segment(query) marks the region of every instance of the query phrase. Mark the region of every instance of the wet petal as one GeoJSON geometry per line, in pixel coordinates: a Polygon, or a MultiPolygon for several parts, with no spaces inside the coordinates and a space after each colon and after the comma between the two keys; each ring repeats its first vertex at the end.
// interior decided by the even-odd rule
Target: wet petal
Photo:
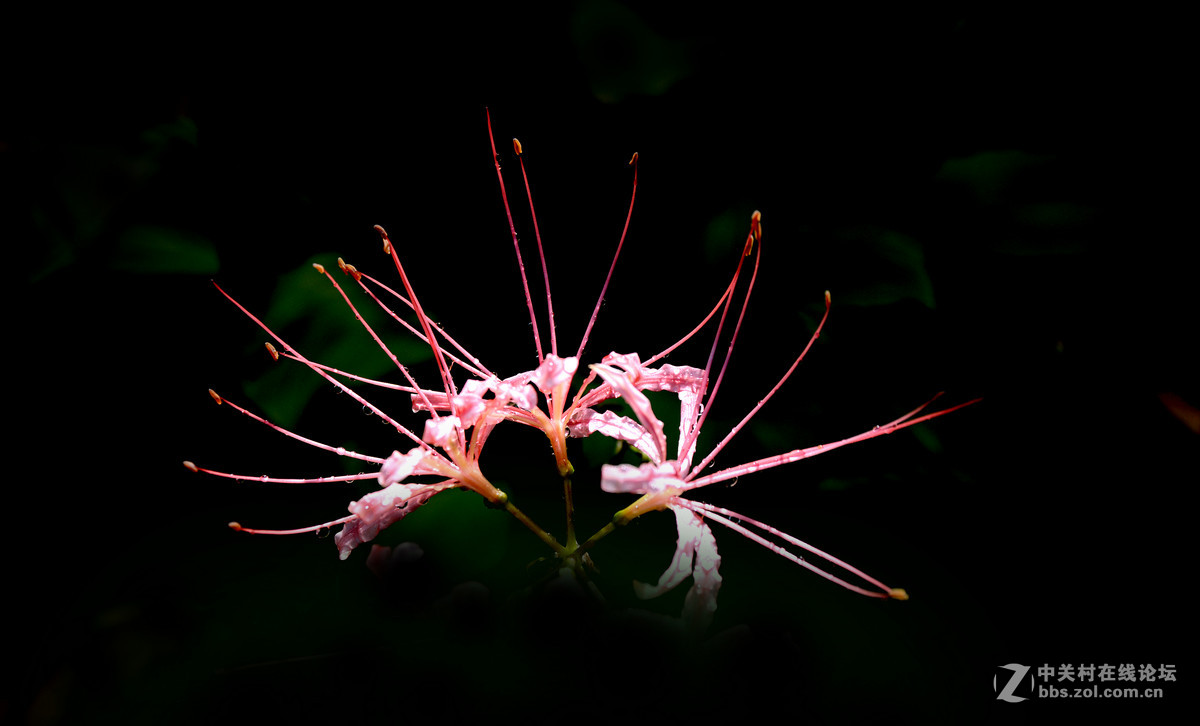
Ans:
{"type": "Polygon", "coordinates": [[[449,482],[431,485],[415,484],[394,484],[365,496],[349,505],[349,511],[357,517],[348,523],[335,535],[334,540],[339,550],[340,559],[346,560],[354,548],[375,538],[379,532],[403,518],[416,509],[436,493],[454,485],[449,482]]]}
{"type": "Polygon", "coordinates": [[[651,439],[652,449],[642,449],[653,461],[662,462],[667,458],[665,435],[662,422],[654,414],[650,401],[632,382],[626,373],[615,368],[600,363],[591,367],[632,409],[651,439]]]}
{"type": "Polygon", "coordinates": [[[593,433],[624,441],[643,453],[656,464],[661,463],[657,458],[653,437],[636,421],[611,411],[599,413],[591,409],[583,409],[572,415],[567,427],[570,435],[577,438],[583,438],[593,433]]]}
{"type": "Polygon", "coordinates": [[[396,450],[383,464],[378,477],[380,485],[384,487],[400,482],[410,476],[426,455],[425,451],[419,448],[415,448],[406,454],[402,454],[396,450]]]}
{"type": "Polygon", "coordinates": [[[442,416],[442,417],[426,421],[422,439],[426,443],[444,448],[452,437],[456,435],[456,431],[461,424],[458,416],[442,416]]]}
{"type": "Polygon", "coordinates": [[[672,506],[671,510],[675,513],[678,534],[677,541],[677,548],[671,563],[654,586],[635,581],[633,587],[638,598],[645,599],[656,597],[674,588],[693,572],[693,557],[706,532],[711,541],[711,532],[700,516],[685,508],[672,506]]]}
{"type": "Polygon", "coordinates": [[[722,578],[718,571],[721,560],[717,549],[714,535],[707,524],[701,521],[700,526],[702,530],[696,547],[693,571],[693,584],[686,596],[683,612],[683,621],[691,628],[702,631],[710,624],[717,607],[717,595],[721,586],[722,578]]]}
{"type": "Polygon", "coordinates": [[[563,359],[553,354],[548,354],[533,375],[530,381],[545,394],[550,394],[555,387],[569,383],[578,366],[578,359],[574,356],[563,359]]]}

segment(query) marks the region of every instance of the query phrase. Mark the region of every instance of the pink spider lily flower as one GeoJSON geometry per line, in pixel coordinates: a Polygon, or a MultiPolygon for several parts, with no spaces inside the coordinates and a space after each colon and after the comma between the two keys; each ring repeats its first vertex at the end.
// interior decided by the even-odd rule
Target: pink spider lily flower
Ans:
{"type": "MultiPolygon", "coordinates": [[[[392,385],[411,394],[413,411],[450,412],[463,405],[481,406],[489,392],[505,401],[504,405],[489,405],[485,415],[477,421],[477,437],[485,439],[488,431],[501,420],[510,420],[540,429],[548,436],[560,475],[567,477],[573,470],[566,451],[566,440],[573,416],[579,411],[604,399],[602,394],[593,393],[586,401],[581,401],[583,386],[575,400],[569,400],[569,391],[608,288],[629,229],[637,187],[637,153],[628,162],[634,167],[633,188],[625,223],[604,283],[575,355],[562,358],[559,353],[549,275],[520,142],[513,138],[513,148],[520,164],[534,228],[545,287],[547,313],[549,321],[549,351],[545,350],[505,185],[488,113],[488,129],[493,158],[533,332],[537,364],[534,369],[502,379],[437,326],[419,331],[405,321],[375,294],[371,286],[385,292],[415,311],[407,281],[405,294],[397,291],[339,259],[339,264],[385,312],[431,346],[437,347],[432,337],[439,336],[460,355],[434,352],[440,361],[442,355],[475,377],[465,384],[462,391],[454,391],[447,367],[441,389],[411,389],[392,385]],[[545,400],[545,407],[538,404],[536,392],[540,392],[545,400]]],[[[386,231],[376,226],[386,248],[392,248],[386,231]]],[[[376,381],[358,379],[376,385],[389,385],[376,381]]]]}
{"type": "MultiPolygon", "coordinates": [[[[382,489],[349,504],[350,516],[303,528],[288,530],[249,529],[235,522],[229,525],[236,530],[261,534],[290,534],[322,530],[341,523],[344,527],[334,538],[343,560],[357,546],[373,539],[382,530],[403,518],[441,491],[457,487],[473,490],[493,505],[506,508],[557,551],[563,548],[510,504],[506,493],[491,484],[479,469],[479,458],[495,412],[512,404],[529,406],[533,395],[526,387],[490,382],[492,397],[485,399],[479,394],[489,383],[467,385],[461,393],[454,386],[445,354],[409,282],[397,253],[384,235],[385,252],[393,258],[424,333],[421,337],[430,342],[444,387],[441,393],[450,403],[447,415],[442,415],[425,399],[432,416],[426,421],[420,437],[338,379],[335,375],[354,377],[312,361],[298,352],[218,285],[219,291],[281,346],[282,353],[268,342],[267,349],[277,359],[282,356],[301,362],[417,444],[405,454],[396,451],[386,459],[368,456],[308,439],[276,425],[210,391],[217,404],[227,403],[242,413],[286,435],[313,446],[381,466],[378,473],[304,479],[247,476],[208,469],[184,462],[190,470],[231,478],[287,483],[309,483],[376,478],[382,489]],[[436,476],[441,480],[430,484],[406,482],[410,476],[436,476]]],[[[364,327],[387,352],[410,386],[392,386],[424,398],[425,394],[408,371],[386,347],[362,317],[358,316],[364,327]]],[[[357,311],[335,279],[320,264],[313,267],[330,281],[357,315],[357,311]]]]}
{"type": "MultiPolygon", "coordinates": [[[[690,491],[803,459],[849,444],[892,433],[976,402],[971,401],[917,417],[935,398],[894,421],[840,441],[803,448],[725,469],[703,476],[699,475],[788,379],[820,335],[830,310],[830,295],[825,293],[826,312],[802,352],[768,394],[696,465],[692,465],[698,436],[724,374],[753,286],[753,274],[721,369],[712,392],[704,398],[717,342],[715,339],[706,369],[667,366],[648,368],[633,356],[612,356],[603,363],[591,367],[631,408],[638,421],[610,414],[592,416],[597,431],[630,443],[650,460],[640,465],[604,465],[600,485],[607,492],[640,494],[640,498],[614,516],[614,525],[624,524],[645,513],[667,508],[675,514],[678,534],[676,554],[656,585],[635,583],[635,593],[644,598],[657,596],[677,586],[691,574],[694,581],[685,601],[684,621],[703,627],[712,618],[721,581],[716,543],[706,520],[720,523],[794,562],[850,590],[870,597],[908,599],[905,590],[891,587],[847,563],[769,525],[725,509],[688,498],[690,491]],[[679,440],[675,458],[669,458],[664,430],[643,390],[671,391],[677,394],[681,405],[679,440]],[[744,525],[748,525],[819,558],[871,585],[871,590],[827,571],[744,525]]],[[[761,236],[760,216],[755,212],[743,259],[761,236]]],[[[761,244],[755,258],[755,273],[761,253],[761,244]]],[[[725,298],[726,312],[733,298],[725,298]]]]}
{"type": "MultiPolygon", "coordinates": [[[[549,352],[545,351],[521,252],[519,241],[496,148],[488,111],[488,133],[499,186],[521,278],[532,329],[538,364],[535,369],[505,380],[511,385],[533,384],[545,399],[547,407],[514,405],[499,413],[501,417],[534,427],[544,432],[550,442],[560,475],[567,478],[573,471],[566,449],[566,440],[572,417],[588,404],[580,403],[583,386],[574,400],[568,402],[569,391],[608,288],[629,229],[637,188],[637,153],[633,154],[629,163],[634,169],[631,199],[623,229],[598,298],[575,355],[560,358],[548,269],[520,141],[513,138],[513,149],[520,165],[534,231],[544,283],[549,331],[549,352]]],[[[414,409],[418,410],[431,403],[444,411],[448,399],[435,395],[422,397],[413,394],[414,409]]]]}
{"type": "MultiPolygon", "coordinates": [[[[233,528],[248,532],[280,534],[320,530],[339,523],[346,525],[336,539],[343,558],[356,546],[373,538],[379,531],[411,512],[439,491],[454,487],[471,488],[493,505],[505,507],[561,555],[563,548],[510,504],[505,493],[490,484],[479,468],[479,456],[491,430],[499,421],[514,420],[543,430],[550,440],[560,472],[565,476],[572,472],[565,445],[567,423],[578,406],[567,404],[568,390],[604,298],[629,227],[637,185],[636,153],[629,163],[634,167],[633,192],[623,231],[598,300],[575,356],[559,358],[547,267],[535,214],[533,220],[541,259],[550,323],[550,353],[544,352],[492,132],[488,117],[489,138],[533,328],[538,368],[502,380],[425,314],[386,230],[377,226],[385,252],[392,257],[405,289],[400,293],[338,258],[339,268],[359,285],[372,300],[392,318],[431,347],[441,380],[439,389],[422,388],[360,314],[338,282],[320,265],[313,265],[332,284],[366,330],[399,369],[409,385],[400,385],[363,378],[310,360],[291,347],[218,285],[217,289],[281,345],[279,350],[267,344],[273,358],[285,357],[303,363],[418,445],[406,454],[394,453],[388,460],[366,456],[315,442],[280,428],[231,403],[237,409],[287,435],[320,448],[380,465],[379,482],[385,488],[351,504],[351,516],[296,530],[248,529],[234,522],[233,528]],[[420,437],[357,394],[339,379],[348,379],[411,393],[413,410],[431,413],[420,437]],[[418,323],[415,327],[395,312],[375,293],[376,288],[397,299],[415,313],[418,323]],[[431,485],[412,485],[404,481],[407,476],[436,475],[444,479],[431,485]],[[459,390],[450,373],[454,364],[473,376],[459,390]],[[537,390],[545,396],[547,412],[538,407],[537,390]],[[401,456],[406,465],[393,464],[401,456]]],[[[370,478],[372,474],[304,479],[244,476],[200,468],[187,461],[187,468],[221,476],[269,481],[315,482],[370,478]]],[[[520,142],[514,139],[514,150],[524,167],[520,142]]],[[[524,182],[533,215],[532,199],[527,177],[524,182]]],[[[227,402],[213,392],[217,403],[227,402]]],[[[574,544],[569,522],[569,543],[574,544]]]]}

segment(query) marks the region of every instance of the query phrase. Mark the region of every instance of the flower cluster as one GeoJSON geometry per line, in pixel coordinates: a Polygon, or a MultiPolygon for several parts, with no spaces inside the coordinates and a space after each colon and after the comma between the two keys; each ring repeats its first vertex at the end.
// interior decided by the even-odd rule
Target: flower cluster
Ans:
{"type": "Polygon", "coordinates": [[[550,343],[544,348],[489,118],[489,140],[531,322],[538,363],[534,369],[501,378],[426,315],[395,246],[381,226],[376,228],[402,282],[402,290],[394,289],[338,258],[339,270],[392,319],[430,347],[440,380],[436,386],[422,387],[359,312],[347,291],[323,265],[315,265],[399,371],[404,384],[361,378],[311,360],[282,339],[220,286],[216,288],[273,339],[266,348],[276,360],[283,357],[304,365],[393,427],[408,444],[385,457],[370,456],[315,441],[276,425],[211,391],[213,399],[306,444],[371,464],[369,473],[306,479],[252,477],[185,464],[191,470],[224,477],[281,482],[317,482],[376,479],[380,488],[349,504],[349,516],[294,530],[263,530],[230,523],[235,530],[264,534],[292,534],[342,526],[334,539],[342,559],[442,491],[455,488],[472,490],[497,509],[504,509],[542,540],[565,565],[577,567],[594,544],[634,518],[666,508],[674,514],[678,536],[674,558],[656,584],[634,583],[635,593],[644,599],[657,596],[692,578],[683,613],[684,621],[701,630],[712,619],[721,583],[720,558],[709,522],[715,522],[848,589],[870,597],[907,599],[906,591],[893,588],[833,556],[762,522],[695,499],[694,490],[900,430],[975,402],[922,414],[928,403],[891,422],[839,441],[808,447],[703,474],[730,441],[780,389],[815,343],[830,313],[830,294],[825,292],[825,313],[801,352],[779,381],[696,465],[698,437],[721,386],[754,286],[762,253],[762,217],[755,211],[733,277],[709,313],[680,340],[645,360],[636,353],[611,353],[581,370],[588,339],[609,286],[628,231],[637,189],[637,154],[632,155],[633,185],[626,221],[598,299],[574,356],[560,357],[547,266],[519,140],[513,139],[513,150],[520,166],[544,279],[550,343]],[[484,475],[479,459],[491,431],[502,422],[522,423],[545,433],[565,490],[567,521],[565,542],[560,542],[528,517],[484,475]],[[573,466],[568,456],[567,439],[600,435],[626,443],[644,456],[644,464],[603,465],[600,478],[603,491],[639,497],[616,513],[610,523],[582,542],[575,534],[572,489],[573,466]],[[351,388],[347,380],[409,393],[413,411],[428,416],[419,432],[403,424],[351,388]],[[715,320],[716,330],[704,368],[659,362],[715,320]],[[662,421],[658,418],[645,391],[672,392],[679,401],[679,432],[672,457],[662,421]],[[747,262],[754,258],[736,317],[730,317],[747,262]],[[625,403],[633,419],[601,405],[616,399],[625,403]],[[725,339],[728,349],[716,369],[718,346],[725,339]],[[824,566],[796,554],[795,549],[815,556],[824,566]],[[456,383],[454,369],[467,378],[456,383]]]}

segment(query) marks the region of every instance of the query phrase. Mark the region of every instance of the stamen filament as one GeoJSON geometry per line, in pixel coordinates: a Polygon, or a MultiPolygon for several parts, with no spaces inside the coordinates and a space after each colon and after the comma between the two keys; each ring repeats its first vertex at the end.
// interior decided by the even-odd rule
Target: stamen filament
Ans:
{"type": "Polygon", "coordinates": [[[829,315],[831,304],[830,294],[826,290],[825,297],[825,312],[820,322],[805,347],[787,371],[776,384],[740,422],[735,426],[729,432],[698,465],[694,467],[687,477],[692,477],[706,467],[726,445],[774,395],[783,385],[804,358],[818,338],[823,327],[829,315]]]}
{"type": "Polygon", "coordinates": [[[629,163],[634,167],[632,194],[623,230],[598,299],[582,338],[576,356],[577,360],[583,360],[583,353],[592,329],[597,318],[604,299],[629,228],[636,195],[637,184],[638,155],[635,151],[629,163]]]}
{"type": "Polygon", "coordinates": [[[507,197],[493,135],[490,120],[490,110],[486,110],[489,139],[504,206],[512,237],[532,327],[539,366],[544,359],[538,326],[535,315],[524,264],[520,251],[518,237],[507,197]]]}
{"type": "Polygon", "coordinates": [[[513,141],[514,149],[520,165],[531,213],[539,255],[545,283],[550,331],[550,342],[552,354],[557,356],[556,334],[548,270],[542,242],[534,208],[528,177],[524,165],[522,148],[520,143],[515,137],[513,141]]]}
{"type": "Polygon", "coordinates": [[[271,422],[262,417],[255,414],[225,398],[219,396],[209,388],[210,395],[220,403],[227,405],[247,416],[287,436],[314,447],[344,456],[382,465],[385,459],[357,453],[341,447],[335,447],[304,437],[271,422]]]}
{"type": "Polygon", "coordinates": [[[672,504],[680,505],[697,512],[706,518],[716,521],[774,552],[845,588],[866,596],[879,598],[894,597],[895,590],[855,567],[776,528],[735,512],[701,502],[683,499],[675,499],[672,504]],[[751,524],[815,555],[846,571],[850,572],[881,589],[883,592],[874,592],[853,584],[824,570],[726,517],[732,517],[751,524]]]}

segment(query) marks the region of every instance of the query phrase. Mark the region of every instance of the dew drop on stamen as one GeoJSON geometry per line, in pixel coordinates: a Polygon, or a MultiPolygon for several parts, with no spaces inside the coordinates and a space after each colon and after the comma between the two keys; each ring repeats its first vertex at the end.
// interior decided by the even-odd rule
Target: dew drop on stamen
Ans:
{"type": "Polygon", "coordinates": [[[363,408],[363,413],[366,415],[371,415],[374,413],[373,412],[368,406],[364,405],[363,408]]]}
{"type": "Polygon", "coordinates": [[[316,530],[316,535],[318,539],[324,539],[328,538],[331,532],[331,528],[326,527],[316,530]]]}
{"type": "Polygon", "coordinates": [[[338,446],[336,450],[336,454],[344,456],[346,453],[345,447],[343,447],[338,446]]]}
{"type": "Polygon", "coordinates": [[[266,482],[269,478],[268,475],[264,474],[259,476],[260,481],[266,482]]]}

